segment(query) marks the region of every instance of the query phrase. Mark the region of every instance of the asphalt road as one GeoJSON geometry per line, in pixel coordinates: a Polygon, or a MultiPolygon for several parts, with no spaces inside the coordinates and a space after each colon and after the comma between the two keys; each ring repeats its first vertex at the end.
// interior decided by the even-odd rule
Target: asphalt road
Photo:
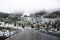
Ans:
{"type": "Polygon", "coordinates": [[[24,29],[23,31],[19,31],[19,29],[17,34],[15,34],[17,35],[9,39],[12,40],[33,40],[34,36],[33,38],[34,31],[33,33],[34,30],[30,29],[24,29]]]}
{"type": "Polygon", "coordinates": [[[44,33],[45,34],[43,34],[37,30],[31,29],[25,28],[27,29],[19,30],[18,29],[18,34],[17,32],[16,36],[10,38],[10,40],[49,40],[47,39],[52,40],[57,40],[59,38],[54,37],[44,33]]]}

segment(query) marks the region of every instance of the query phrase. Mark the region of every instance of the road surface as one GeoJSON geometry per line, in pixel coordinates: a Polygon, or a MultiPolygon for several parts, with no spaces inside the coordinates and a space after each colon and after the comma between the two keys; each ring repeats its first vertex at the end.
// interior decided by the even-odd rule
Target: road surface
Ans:
{"type": "MultiPolygon", "coordinates": [[[[44,33],[39,32],[38,30],[30,29],[26,28],[26,29],[21,30],[23,31],[18,30],[18,34],[17,32],[16,36],[10,38],[10,40],[58,40],[58,39],[58,38],[44,33]]],[[[60,40],[60,37],[59,39],[59,40],[60,40]]]]}
{"type": "Polygon", "coordinates": [[[35,30],[31,29],[25,29],[22,31],[18,31],[18,33],[16,34],[17,35],[9,39],[12,40],[33,40],[34,37],[33,36],[34,32],[33,31],[35,30]]]}

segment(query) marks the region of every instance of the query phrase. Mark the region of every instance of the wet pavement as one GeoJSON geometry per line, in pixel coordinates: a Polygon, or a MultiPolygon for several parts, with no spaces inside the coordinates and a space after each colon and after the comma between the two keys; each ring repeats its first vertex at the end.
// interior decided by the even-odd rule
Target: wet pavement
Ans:
{"type": "MultiPolygon", "coordinates": [[[[27,29],[18,30],[16,36],[10,38],[10,40],[49,40],[47,39],[52,40],[57,40],[58,38],[54,36],[48,35],[50,34],[43,33],[40,31],[39,33],[39,30],[31,29],[25,28],[27,29]]],[[[60,39],[59,38],[59,40],[60,40],[60,39]]]]}
{"type": "Polygon", "coordinates": [[[23,31],[19,31],[18,29],[18,32],[15,37],[9,39],[12,40],[33,40],[34,36],[33,38],[33,31],[35,30],[29,29],[24,29],[23,31]]]}

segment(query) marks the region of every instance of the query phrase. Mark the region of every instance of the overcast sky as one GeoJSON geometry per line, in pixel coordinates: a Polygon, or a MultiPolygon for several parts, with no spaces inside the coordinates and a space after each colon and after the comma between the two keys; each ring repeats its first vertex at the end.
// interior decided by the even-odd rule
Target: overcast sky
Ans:
{"type": "Polygon", "coordinates": [[[48,10],[55,9],[59,9],[60,7],[60,0],[0,0],[0,12],[6,12],[10,13],[18,11],[18,12],[22,11],[20,12],[24,11],[24,14],[28,14],[27,15],[31,13],[29,12],[33,12],[44,9],[48,10]]]}

